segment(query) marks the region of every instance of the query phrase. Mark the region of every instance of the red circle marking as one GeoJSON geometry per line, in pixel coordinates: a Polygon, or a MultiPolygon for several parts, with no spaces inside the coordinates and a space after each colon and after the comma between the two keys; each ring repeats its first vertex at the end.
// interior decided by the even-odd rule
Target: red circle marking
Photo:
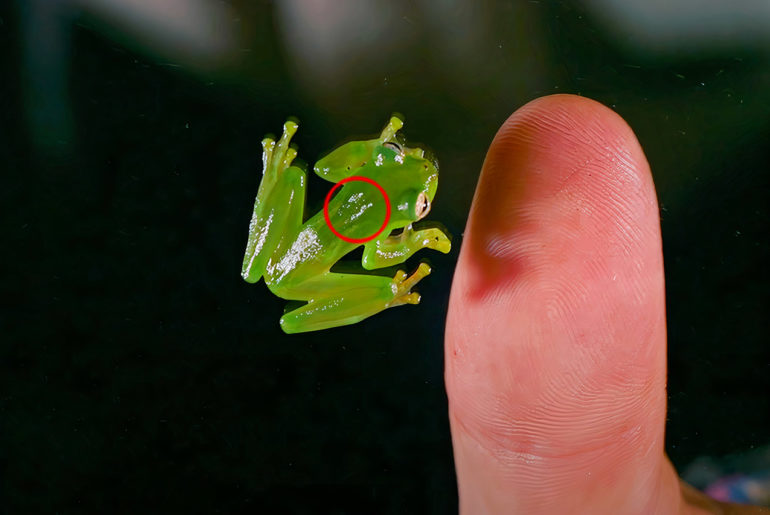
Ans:
{"type": "Polygon", "coordinates": [[[391,207],[389,199],[384,189],[374,180],[366,177],[358,176],[352,176],[343,179],[334,185],[329,191],[326,196],[323,209],[325,221],[327,225],[334,234],[341,239],[350,243],[361,244],[372,240],[381,234],[386,227],[391,215],[391,207]],[[344,184],[353,181],[360,181],[365,182],[374,186],[379,190],[383,197],[385,202],[386,210],[385,218],[380,228],[371,236],[363,238],[350,238],[343,235],[334,228],[331,222],[329,214],[329,203],[335,190],[344,184]]]}

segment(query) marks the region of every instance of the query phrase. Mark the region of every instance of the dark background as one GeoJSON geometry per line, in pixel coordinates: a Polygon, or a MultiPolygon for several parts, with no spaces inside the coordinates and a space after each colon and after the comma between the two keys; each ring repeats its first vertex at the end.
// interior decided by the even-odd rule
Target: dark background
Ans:
{"type": "MultiPolygon", "coordinates": [[[[623,2],[338,2],[201,2],[226,13],[214,30],[181,43],[153,39],[153,34],[174,34],[164,23],[184,18],[178,11],[151,14],[154,25],[110,10],[111,0],[71,3],[37,0],[0,6],[1,233],[0,495],[9,512],[102,512],[107,505],[131,512],[451,513],[457,505],[443,374],[443,326],[452,274],[476,180],[489,142],[505,117],[530,99],[557,92],[578,93],[612,106],[635,130],[652,166],[661,206],[669,319],[669,418],[666,449],[680,471],[698,457],[745,453],[770,442],[770,351],[768,347],[768,208],[770,148],[770,22],[748,9],[712,13],[693,27],[686,23],[702,1],[682,1],[679,12],[652,12],[638,28],[606,6],[623,2]],[[430,218],[444,223],[455,238],[450,255],[429,254],[435,273],[420,284],[423,304],[389,310],[358,325],[289,337],[278,329],[285,302],[239,276],[248,223],[260,172],[260,139],[278,131],[287,115],[299,117],[299,156],[309,163],[347,138],[377,133],[395,110],[406,115],[405,135],[432,148],[441,162],[441,184],[430,218]]],[[[329,184],[311,177],[308,209],[318,210],[329,184]]]]}

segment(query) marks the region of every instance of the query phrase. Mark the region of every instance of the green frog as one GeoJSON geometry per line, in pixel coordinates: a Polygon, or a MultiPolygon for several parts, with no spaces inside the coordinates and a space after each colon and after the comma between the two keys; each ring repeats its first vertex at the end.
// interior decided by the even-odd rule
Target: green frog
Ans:
{"type": "Polygon", "coordinates": [[[412,223],[425,218],[431,210],[438,184],[438,164],[422,148],[405,146],[398,134],[404,123],[401,118],[393,116],[377,138],[343,144],[318,161],[312,169],[317,175],[335,184],[336,195],[328,199],[324,209],[303,222],[307,176],[303,169],[292,164],[298,152],[288,144],[299,126],[295,121],[286,121],[278,143],[270,138],[263,139],[263,173],[255,203],[241,275],[247,282],[255,283],[262,277],[271,292],[284,299],[302,301],[307,303],[281,316],[280,326],[287,334],[318,330],[356,323],[389,307],[419,303],[420,295],[411,289],[430,272],[430,266],[422,262],[411,275],[399,270],[392,278],[361,273],[338,273],[330,269],[344,256],[363,244],[362,268],[370,270],[402,264],[419,249],[428,248],[447,254],[451,249],[450,236],[438,228],[414,229],[412,223]]]}

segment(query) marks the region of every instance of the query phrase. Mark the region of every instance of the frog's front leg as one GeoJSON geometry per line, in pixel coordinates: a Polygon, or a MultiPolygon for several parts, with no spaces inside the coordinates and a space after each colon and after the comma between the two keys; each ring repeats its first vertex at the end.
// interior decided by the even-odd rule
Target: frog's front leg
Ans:
{"type": "Polygon", "coordinates": [[[362,264],[365,269],[370,270],[400,264],[404,262],[416,252],[423,248],[433,249],[446,254],[451,250],[451,244],[449,238],[444,232],[437,228],[431,228],[415,231],[410,223],[399,235],[382,237],[364,244],[362,264]]]}
{"type": "Polygon", "coordinates": [[[356,323],[390,307],[406,304],[418,304],[420,300],[419,294],[411,291],[412,287],[430,273],[430,267],[423,262],[411,276],[400,270],[393,278],[353,274],[343,274],[330,272],[306,281],[291,290],[293,294],[313,295],[307,304],[284,315],[279,322],[285,333],[294,333],[318,330],[356,323]]]}
{"type": "Polygon", "coordinates": [[[267,261],[284,238],[293,234],[302,222],[305,201],[306,175],[304,171],[291,164],[297,153],[288,145],[298,126],[295,122],[289,121],[284,124],[284,131],[277,144],[270,138],[263,139],[263,176],[260,183],[249,228],[248,240],[242,268],[242,276],[247,282],[256,283],[263,274],[267,261]]]}

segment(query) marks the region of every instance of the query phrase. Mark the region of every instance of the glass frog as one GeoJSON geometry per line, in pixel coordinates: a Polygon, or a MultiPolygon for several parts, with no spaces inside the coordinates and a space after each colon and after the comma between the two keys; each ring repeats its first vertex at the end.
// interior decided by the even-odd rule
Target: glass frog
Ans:
{"type": "Polygon", "coordinates": [[[447,254],[451,248],[449,236],[439,228],[414,229],[412,223],[425,218],[429,212],[437,190],[438,166],[423,149],[406,147],[397,136],[404,122],[394,115],[377,139],[347,142],[316,162],[313,172],[334,184],[353,177],[336,188],[336,194],[323,210],[304,220],[307,172],[292,163],[298,152],[288,144],[299,126],[296,122],[286,121],[279,142],[269,138],[263,139],[263,173],[255,203],[241,275],[247,282],[255,283],[262,277],[273,294],[288,300],[307,301],[303,306],[283,314],[279,324],[286,333],[312,331],[356,323],[387,308],[407,304],[419,304],[420,296],[411,288],[431,272],[427,263],[421,263],[411,275],[399,270],[392,278],[361,273],[339,273],[330,269],[345,255],[363,244],[362,268],[370,270],[401,264],[421,248],[430,248],[447,254]],[[389,218],[386,197],[391,207],[389,218]]]}

